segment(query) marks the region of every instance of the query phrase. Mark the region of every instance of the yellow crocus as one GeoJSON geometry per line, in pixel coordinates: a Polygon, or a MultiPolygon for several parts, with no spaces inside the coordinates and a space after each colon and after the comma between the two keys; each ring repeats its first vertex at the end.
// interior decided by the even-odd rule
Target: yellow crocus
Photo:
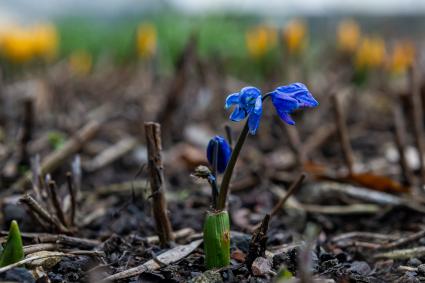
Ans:
{"type": "Polygon", "coordinates": [[[378,37],[364,37],[361,41],[356,51],[355,58],[355,65],[357,69],[370,69],[377,68],[382,66],[384,62],[386,54],[385,43],[383,39],[378,37]]]}
{"type": "Polygon", "coordinates": [[[353,53],[356,49],[358,45],[360,40],[361,32],[360,28],[356,21],[352,20],[344,20],[338,25],[337,34],[337,40],[338,48],[342,51],[348,53],[353,53]]]}
{"type": "Polygon", "coordinates": [[[245,37],[247,49],[250,56],[254,58],[260,58],[267,54],[270,50],[276,46],[277,39],[277,35],[276,30],[270,27],[263,25],[259,25],[248,30],[245,37]]]}
{"type": "Polygon", "coordinates": [[[12,63],[18,64],[25,63],[31,60],[33,56],[33,47],[31,33],[27,30],[23,28],[16,26],[10,26],[7,30],[3,32],[2,41],[2,47],[0,51],[2,56],[4,57],[12,63]]]}
{"type": "Polygon", "coordinates": [[[404,40],[406,41],[399,41],[395,43],[394,47],[390,56],[389,57],[388,67],[390,72],[394,74],[400,74],[405,72],[413,63],[415,59],[416,50],[414,44],[410,41],[404,40]]]}
{"type": "Polygon", "coordinates": [[[86,51],[80,50],[76,51],[71,54],[68,61],[71,72],[72,72],[78,75],[84,75],[88,74],[91,70],[93,61],[92,58],[91,54],[86,51]]]}
{"type": "Polygon", "coordinates": [[[49,24],[40,24],[33,27],[32,32],[33,33],[34,55],[44,59],[50,60],[50,59],[54,58],[57,52],[58,42],[58,35],[56,29],[53,25],[49,24]]]}
{"type": "Polygon", "coordinates": [[[306,46],[307,40],[307,31],[308,33],[307,27],[304,21],[297,19],[289,22],[285,28],[283,32],[283,36],[286,48],[290,54],[297,54],[301,53],[306,46]]]}
{"type": "Polygon", "coordinates": [[[155,26],[149,23],[142,23],[144,24],[140,24],[137,30],[136,38],[137,44],[137,50],[139,57],[146,59],[154,56],[156,52],[157,46],[157,32],[155,26]]]}

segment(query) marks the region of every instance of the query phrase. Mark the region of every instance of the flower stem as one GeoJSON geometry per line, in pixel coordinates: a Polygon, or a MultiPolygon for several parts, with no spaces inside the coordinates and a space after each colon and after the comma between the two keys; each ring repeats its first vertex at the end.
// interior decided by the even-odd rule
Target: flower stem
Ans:
{"type": "Polygon", "coordinates": [[[240,134],[236,144],[232,152],[231,156],[224,173],[222,181],[218,198],[217,207],[218,210],[223,210],[225,209],[227,197],[229,189],[229,186],[234,168],[240,152],[243,145],[249,132],[248,121],[247,121],[241,133],[240,134]]]}
{"type": "Polygon", "coordinates": [[[204,224],[204,234],[203,232],[204,241],[205,261],[207,269],[216,268],[220,268],[226,266],[230,264],[230,233],[229,216],[227,211],[223,211],[217,212],[208,211],[204,224]]]}

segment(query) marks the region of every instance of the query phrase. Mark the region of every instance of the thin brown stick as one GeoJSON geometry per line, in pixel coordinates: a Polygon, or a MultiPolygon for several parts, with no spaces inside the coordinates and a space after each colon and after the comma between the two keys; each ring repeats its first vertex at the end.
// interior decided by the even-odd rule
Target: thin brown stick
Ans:
{"type": "Polygon", "coordinates": [[[39,243],[41,244],[37,244],[25,246],[23,248],[25,256],[26,255],[42,251],[56,251],[59,249],[60,245],[55,243],[39,243]]]}
{"type": "Polygon", "coordinates": [[[417,67],[412,66],[409,70],[410,85],[411,91],[410,100],[412,111],[412,119],[413,131],[415,142],[417,148],[419,153],[420,168],[421,186],[425,185],[425,163],[424,159],[425,151],[424,132],[423,127],[423,113],[421,97],[420,90],[420,86],[419,71],[417,67]]]}
{"type": "Polygon", "coordinates": [[[167,205],[164,192],[165,188],[162,159],[161,153],[162,149],[161,140],[161,132],[159,123],[147,122],[144,125],[147,145],[148,157],[148,168],[153,204],[152,203],[153,213],[155,219],[157,232],[162,246],[167,246],[174,238],[170,221],[168,216],[167,205]]]}
{"type": "MultiPolygon", "coordinates": [[[[97,240],[71,236],[60,234],[38,233],[30,233],[22,232],[21,235],[24,238],[32,239],[34,242],[41,243],[52,243],[61,244],[65,246],[70,246],[75,248],[86,249],[92,249],[96,247],[102,243],[97,240]]],[[[8,235],[9,231],[0,231],[0,235],[8,235]]]]}
{"type": "Polygon", "coordinates": [[[18,149],[19,153],[19,158],[18,165],[23,166],[29,166],[30,164],[29,156],[28,151],[28,145],[32,138],[33,127],[34,121],[34,109],[33,105],[34,103],[32,98],[28,96],[23,102],[23,125],[18,149]]]}
{"type": "Polygon", "coordinates": [[[355,232],[350,232],[341,234],[332,238],[331,237],[331,242],[335,242],[353,239],[354,238],[367,239],[371,239],[379,241],[383,241],[394,240],[398,239],[398,236],[389,235],[387,234],[382,234],[369,232],[357,231],[353,231],[355,232]]]}
{"type": "Polygon", "coordinates": [[[404,116],[403,118],[402,110],[399,103],[394,103],[393,115],[394,119],[395,131],[394,137],[399,156],[399,162],[405,184],[411,186],[413,183],[413,176],[411,171],[408,165],[407,160],[405,153],[405,147],[406,143],[405,138],[406,134],[404,116]]]}
{"type": "Polygon", "coordinates": [[[306,174],[305,173],[301,173],[297,180],[292,183],[289,189],[283,198],[282,197],[276,205],[275,205],[270,214],[271,218],[272,217],[277,214],[277,213],[283,206],[290,196],[298,189],[299,189],[306,176],[306,174]]]}
{"type": "Polygon", "coordinates": [[[64,226],[68,227],[67,222],[64,213],[62,209],[62,206],[59,199],[57,192],[58,189],[56,185],[55,181],[49,181],[48,186],[50,191],[51,201],[52,204],[56,214],[58,218],[64,226]]]}
{"type": "Polygon", "coordinates": [[[67,172],[66,176],[67,182],[67,186],[68,192],[70,196],[71,205],[70,209],[69,222],[71,227],[75,226],[75,216],[77,204],[76,196],[75,191],[73,184],[72,172],[67,172]]]}
{"type": "Polygon", "coordinates": [[[394,250],[382,253],[375,254],[373,257],[376,259],[381,259],[385,258],[390,259],[407,259],[416,257],[417,258],[423,257],[425,254],[425,247],[421,246],[419,247],[412,248],[410,249],[406,249],[394,250]]]}
{"type": "Polygon", "coordinates": [[[32,180],[32,187],[35,194],[35,196],[36,200],[40,202],[42,201],[41,188],[39,185],[40,167],[40,159],[39,155],[35,155],[31,160],[32,180]]]}
{"type": "Polygon", "coordinates": [[[347,126],[346,123],[346,119],[341,105],[337,95],[331,95],[334,111],[335,123],[336,123],[338,135],[345,163],[349,173],[351,176],[353,173],[353,166],[354,162],[353,153],[350,143],[347,126]]]}
{"type": "Polygon", "coordinates": [[[35,200],[28,194],[25,194],[20,200],[24,203],[35,213],[44,221],[54,226],[60,232],[65,233],[69,233],[69,230],[60,222],[53,216],[49,213],[35,200]]]}
{"type": "Polygon", "coordinates": [[[410,235],[406,237],[400,238],[394,241],[387,244],[382,245],[381,249],[382,248],[387,249],[392,249],[406,244],[417,240],[423,238],[425,235],[425,230],[423,230],[416,233],[410,235]]]}

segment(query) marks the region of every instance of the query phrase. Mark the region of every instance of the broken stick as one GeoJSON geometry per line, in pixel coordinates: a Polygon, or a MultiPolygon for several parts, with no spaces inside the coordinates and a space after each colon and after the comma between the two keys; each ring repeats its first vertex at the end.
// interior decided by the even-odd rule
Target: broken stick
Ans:
{"type": "Polygon", "coordinates": [[[395,141],[398,153],[399,153],[399,162],[405,184],[411,186],[413,183],[413,176],[411,171],[408,165],[407,159],[405,153],[405,146],[406,142],[405,140],[406,134],[404,116],[403,118],[402,110],[399,104],[395,102],[393,111],[395,130],[395,141]]]}
{"type": "Polygon", "coordinates": [[[153,205],[152,203],[153,213],[155,220],[157,232],[160,240],[161,246],[167,246],[174,238],[170,221],[168,216],[167,205],[164,192],[165,190],[163,168],[161,152],[162,150],[160,125],[158,123],[150,122],[146,122],[144,125],[147,145],[148,157],[148,169],[153,205]]]}
{"type": "Polygon", "coordinates": [[[353,153],[350,143],[347,126],[346,123],[346,119],[341,105],[337,95],[332,95],[332,101],[334,108],[335,121],[337,128],[338,135],[342,150],[343,155],[349,174],[352,175],[353,171],[354,162],[353,153]]]}
{"type": "Polygon", "coordinates": [[[414,138],[419,154],[421,185],[424,186],[425,184],[425,163],[424,159],[425,151],[424,135],[423,124],[423,114],[420,87],[419,71],[417,67],[413,66],[409,69],[410,84],[411,90],[410,101],[412,112],[411,111],[412,116],[411,117],[413,126],[413,130],[414,138]]]}

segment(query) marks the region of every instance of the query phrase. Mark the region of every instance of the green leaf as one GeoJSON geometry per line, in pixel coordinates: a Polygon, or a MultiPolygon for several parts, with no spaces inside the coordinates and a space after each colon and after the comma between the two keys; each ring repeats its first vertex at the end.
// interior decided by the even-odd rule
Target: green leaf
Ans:
{"type": "Polygon", "coordinates": [[[285,267],[283,267],[278,273],[278,275],[276,277],[276,283],[282,283],[287,282],[291,279],[293,278],[293,274],[285,267]]]}
{"type": "Polygon", "coordinates": [[[50,131],[48,134],[48,140],[53,149],[57,150],[61,148],[65,143],[65,137],[63,133],[56,131],[50,131]]]}
{"type": "Polygon", "coordinates": [[[24,258],[24,253],[23,249],[22,240],[18,224],[14,219],[11,223],[6,244],[3,251],[0,256],[0,268],[17,262],[24,258]]]}
{"type": "Polygon", "coordinates": [[[222,211],[218,212],[208,212],[205,220],[204,227],[204,247],[206,267],[209,269],[214,268],[220,268],[226,266],[230,264],[230,231],[229,216],[227,211],[222,211]]]}

